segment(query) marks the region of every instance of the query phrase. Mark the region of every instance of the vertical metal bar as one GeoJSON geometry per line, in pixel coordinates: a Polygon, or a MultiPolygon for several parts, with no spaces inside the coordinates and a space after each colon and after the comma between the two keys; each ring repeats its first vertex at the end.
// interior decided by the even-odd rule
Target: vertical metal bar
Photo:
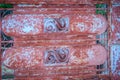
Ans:
{"type": "Polygon", "coordinates": [[[2,69],[1,64],[2,63],[1,60],[2,55],[1,42],[1,32],[2,28],[1,30],[2,25],[2,21],[1,14],[0,12],[0,77],[2,77],[2,72],[1,67],[2,69]]]}
{"type": "Polygon", "coordinates": [[[111,50],[110,52],[111,48],[110,50],[112,38],[111,37],[111,11],[112,7],[111,0],[109,0],[108,9],[109,10],[108,13],[108,25],[109,23],[108,28],[108,64],[109,76],[110,80],[111,78],[111,73],[112,75],[111,70],[111,50]]]}

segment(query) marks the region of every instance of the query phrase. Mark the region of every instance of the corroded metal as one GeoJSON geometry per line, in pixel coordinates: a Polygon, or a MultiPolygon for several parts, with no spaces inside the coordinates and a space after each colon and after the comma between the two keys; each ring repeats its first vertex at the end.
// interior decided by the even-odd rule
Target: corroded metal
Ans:
{"type": "MultiPolygon", "coordinates": [[[[60,0],[56,1],[52,0],[51,1],[45,0],[32,0],[31,2],[27,0],[17,1],[19,0],[5,0],[4,3],[11,3],[15,5],[14,9],[7,9],[9,10],[13,10],[13,14],[10,15],[29,15],[33,14],[37,15],[42,14],[47,14],[40,18],[38,19],[42,19],[42,25],[40,24],[36,24],[40,26],[41,26],[41,31],[43,32],[42,34],[34,35],[24,35],[18,36],[20,35],[13,36],[15,37],[10,39],[12,40],[7,40],[6,34],[6,36],[2,34],[3,38],[2,43],[2,49],[6,50],[7,52],[8,47],[5,47],[10,44],[11,50],[14,49],[18,49],[24,47],[27,51],[26,47],[30,46],[34,47],[33,49],[37,46],[42,46],[44,50],[43,51],[42,55],[43,65],[36,66],[24,68],[15,69],[14,71],[15,71],[14,75],[16,80],[32,80],[30,79],[42,80],[53,79],[51,80],[72,79],[90,79],[94,80],[99,79],[103,79],[108,80],[113,79],[119,79],[120,72],[120,68],[119,57],[120,59],[119,52],[119,45],[113,45],[115,44],[119,44],[119,36],[115,34],[118,32],[119,34],[119,27],[115,27],[113,31],[112,27],[113,28],[112,24],[114,24],[114,20],[111,24],[111,19],[112,15],[110,15],[110,11],[111,11],[110,7],[97,9],[95,6],[89,6],[99,3],[103,3],[108,5],[109,6],[111,5],[110,0],[98,0],[94,1],[88,0],[72,0],[60,0]],[[71,22],[77,22],[76,19],[78,19],[78,14],[82,14],[82,18],[85,13],[87,15],[92,14],[96,14],[95,11],[97,10],[105,10],[109,14],[103,15],[108,18],[106,18],[108,22],[108,27],[106,31],[102,34],[90,33],[76,33],[75,31],[71,32],[70,31],[71,22]],[[90,55],[84,55],[85,51],[84,51],[86,47],[90,49],[92,45],[97,45],[95,44],[100,44],[104,46],[108,51],[106,57],[107,58],[104,64],[96,65],[85,65],[89,63],[88,62],[86,63],[84,58],[89,57],[90,57],[90,55]],[[78,54],[76,54],[78,58],[79,55],[82,62],[83,61],[84,62],[78,65],[71,64],[73,65],[69,65],[71,53],[71,48],[69,47],[60,47],[63,46],[71,46],[75,48],[76,52],[81,52],[78,54]],[[58,14],[58,13],[62,15],[59,17],[48,16],[48,15],[53,14],[58,14]],[[23,3],[34,4],[29,6],[25,5],[18,5],[16,6],[16,4],[21,4],[19,3],[23,3]],[[90,5],[86,7],[80,6],[84,4],[90,5]],[[55,5],[51,5],[51,4],[55,4],[55,5]]],[[[39,59],[38,57],[41,50],[39,49],[40,51],[37,52],[36,57],[39,59]]],[[[83,30],[85,25],[79,28],[83,30]]],[[[116,0],[112,1],[115,6],[115,1],[116,0]]],[[[27,23],[31,22],[29,18],[27,23]]],[[[97,61],[101,60],[99,58],[95,60],[97,61]]],[[[75,30],[78,31],[79,27],[75,30]]],[[[8,16],[2,16],[3,18],[8,16]]],[[[87,23],[88,18],[85,23],[87,24],[87,23]]],[[[92,23],[88,25],[93,25],[93,23],[92,23]]],[[[93,53],[89,51],[89,54],[93,53]]],[[[35,25],[34,20],[32,20],[35,25]]],[[[33,63],[34,61],[36,59],[33,59],[33,63]]],[[[12,36],[14,35],[16,34],[12,34],[12,36]]],[[[78,62],[79,58],[78,60],[75,62],[78,62]]],[[[4,31],[3,29],[0,30],[4,31]]],[[[25,51],[24,49],[23,52],[25,51]]],[[[18,58],[20,57],[19,55],[18,58]]],[[[31,57],[32,58],[35,56],[31,57]]],[[[93,55],[92,57],[93,60],[93,55]]]]}

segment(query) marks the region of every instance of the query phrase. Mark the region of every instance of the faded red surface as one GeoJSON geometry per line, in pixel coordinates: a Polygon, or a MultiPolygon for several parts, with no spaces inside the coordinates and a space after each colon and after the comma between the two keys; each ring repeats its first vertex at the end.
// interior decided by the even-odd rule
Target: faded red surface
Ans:
{"type": "Polygon", "coordinates": [[[87,34],[91,33],[96,34],[100,34],[104,32],[105,32],[105,31],[107,27],[107,22],[105,18],[101,15],[90,14],[88,15],[85,14],[74,15],[69,16],[69,15],[62,16],[62,14],[52,14],[48,15],[42,14],[38,15],[34,15],[30,14],[32,15],[10,15],[5,17],[2,21],[2,28],[5,33],[10,36],[14,36],[31,35],[37,35],[47,33],[72,33],[87,34]]]}
{"type": "MultiPolygon", "coordinates": [[[[97,2],[93,0],[56,0],[58,1],[54,0],[35,0],[37,1],[31,0],[32,1],[26,0],[20,0],[22,1],[14,0],[5,0],[5,3],[9,3],[16,4],[17,3],[18,4],[22,3],[33,4],[92,4],[92,2],[97,2]]],[[[98,1],[101,2],[103,1],[98,1]]]]}
{"type": "Polygon", "coordinates": [[[66,15],[71,15],[71,17],[74,13],[74,15],[79,14],[87,14],[85,15],[90,14],[92,14],[90,13],[95,14],[95,9],[96,11],[95,5],[84,5],[86,4],[80,5],[73,5],[75,6],[69,5],[64,5],[66,4],[62,5],[46,5],[48,6],[44,5],[28,5],[30,6],[26,5],[18,5],[14,6],[14,10],[15,8],[14,12],[13,10],[14,14],[58,14],[58,13],[65,16],[66,15]],[[40,8],[42,9],[39,9],[40,8]]]}
{"type": "Polygon", "coordinates": [[[10,48],[5,50],[2,56],[2,60],[4,65],[12,69],[27,68],[31,68],[35,66],[38,67],[38,66],[42,66],[42,68],[46,67],[47,66],[64,65],[65,63],[66,67],[68,65],[98,65],[103,64],[106,60],[107,56],[107,52],[104,47],[103,47],[100,45],[93,45],[91,46],[84,46],[78,47],[66,46],[62,46],[56,47],[58,46],[50,47],[45,47],[45,49],[42,45],[42,47],[33,46],[35,47],[30,46],[32,47],[26,47],[14,48],[10,48]]]}
{"type": "MultiPolygon", "coordinates": [[[[29,77],[22,77],[24,78],[20,77],[16,77],[15,80],[33,80],[31,79],[40,80],[77,80],[78,79],[79,80],[80,78],[80,76],[75,76],[75,74],[73,78],[73,76],[68,76],[62,75],[64,76],[59,76],[53,75],[53,77],[42,77],[41,79],[36,77],[37,76],[29,77]],[[56,76],[56,77],[55,78],[55,76],[56,76]]],[[[88,78],[84,78],[89,80],[91,79],[94,79],[94,76],[93,78],[89,76],[86,77],[88,78]]],[[[94,74],[93,74],[91,75],[96,75],[94,74]]],[[[82,76],[83,76],[83,75],[82,74],[82,76]]]]}
{"type": "Polygon", "coordinates": [[[113,41],[120,41],[120,5],[113,5],[112,8],[112,23],[111,27],[112,31],[112,37],[113,41]]]}
{"type": "MultiPolygon", "coordinates": [[[[6,16],[3,20],[2,27],[3,25],[3,31],[7,34],[11,36],[15,36],[14,41],[14,47],[5,50],[3,56],[3,63],[8,67],[16,70],[15,72],[16,80],[28,80],[34,79],[39,80],[63,80],[67,79],[68,80],[81,78],[87,74],[91,74],[96,75],[96,64],[97,65],[103,64],[106,60],[107,56],[106,51],[103,47],[97,46],[93,46],[93,44],[96,44],[96,37],[95,39],[96,34],[100,34],[106,31],[107,25],[108,24],[106,20],[103,16],[99,15],[95,16],[101,18],[102,22],[97,19],[94,21],[92,17],[91,14],[95,14],[95,9],[93,9],[89,8],[89,6],[77,8],[79,6],[77,6],[73,8],[71,6],[68,10],[68,7],[64,8],[64,7],[60,5],[54,11],[55,5],[53,9],[52,5],[48,6],[43,6],[47,8],[51,7],[50,8],[52,9],[42,9],[32,8],[36,6],[32,5],[32,6],[33,7],[24,9],[20,8],[17,6],[14,8],[15,10],[13,15],[6,16]],[[60,48],[61,47],[66,44],[67,48],[69,48],[71,53],[69,55],[68,53],[69,51],[60,50],[66,55],[62,54],[59,55],[55,52],[60,53],[60,51],[58,48],[58,44],[60,48]],[[24,25],[29,26],[31,25],[37,29],[32,29],[27,33],[23,31],[24,25]],[[47,30],[44,30],[46,25],[44,24],[48,18],[49,16],[50,20],[50,26],[48,26],[47,30]],[[51,24],[55,22],[56,26],[57,25],[58,29],[51,28],[51,24]],[[14,19],[13,21],[17,21],[18,24],[15,22],[12,25],[8,22],[12,19],[14,19]],[[64,20],[67,20],[68,17],[70,21],[69,20],[69,28],[67,22],[64,25],[64,20]],[[104,24],[102,28],[97,28],[102,23],[104,24]],[[35,46],[42,46],[44,45],[46,47],[39,48],[35,46]],[[37,15],[41,13],[42,14],[47,14],[43,16],[37,15]],[[89,54],[94,54],[93,56],[87,54],[87,51],[89,51],[89,54]],[[92,46],[83,46],[86,44],[91,45],[92,43],[92,46]],[[44,78],[40,79],[41,78],[37,78],[38,76],[43,77],[44,75],[44,78]],[[86,66],[87,64],[87,67],[83,68],[80,67],[82,66],[86,66]],[[64,65],[61,67],[54,67],[58,65],[59,66],[64,65]],[[55,34],[51,34],[50,35],[51,31],[54,33],[55,31],[55,34]],[[23,53],[27,53],[30,55],[28,56],[23,53]],[[89,67],[89,65],[95,65],[95,66],[89,67]],[[93,72],[87,72],[87,71],[91,71],[89,70],[93,70],[93,72]],[[22,76],[30,76],[26,78],[22,76]],[[57,15],[49,15],[52,14],[54,13],[57,15]],[[63,34],[67,32],[70,34],[63,34]],[[91,33],[95,35],[90,36],[91,33]],[[83,22],[81,25],[78,23],[83,22]],[[60,7],[62,7],[62,10],[60,10],[60,7]],[[81,15],[75,15],[77,14],[83,14],[81,15]],[[37,20],[32,20],[31,18],[35,19],[37,20]],[[24,22],[23,19],[27,19],[24,22]],[[38,14],[36,15],[31,15],[33,14],[38,14]],[[87,16],[89,18],[86,18],[86,14],[87,16]],[[52,23],[52,20],[56,20],[54,21],[52,23]],[[81,26],[76,26],[79,24],[81,26]],[[68,77],[67,75],[72,75],[68,77]],[[60,13],[61,14],[56,14],[56,13],[60,13]],[[75,32],[75,35],[72,34],[75,32]],[[53,73],[54,74],[49,74],[49,73],[53,73]],[[46,76],[50,76],[51,77],[46,77],[46,76]],[[94,29],[96,29],[95,31],[94,33],[94,29]],[[53,55],[52,57],[49,55],[53,55]],[[30,58],[32,59],[28,59],[28,57],[30,58]],[[17,68],[21,68],[20,70],[17,68]],[[71,66],[67,65],[70,64],[71,66]],[[30,14],[30,16],[27,15],[30,14]],[[18,15],[21,14],[23,15],[18,15]],[[82,25],[85,24],[87,25],[82,25]],[[16,28],[11,28],[14,27],[16,28]],[[38,28],[38,33],[37,31],[38,28]],[[33,35],[35,36],[30,36],[33,35]],[[10,53],[12,54],[7,54],[10,53]],[[69,60],[67,59],[70,58],[69,60]],[[73,66],[76,65],[78,66],[73,66]],[[84,73],[85,70],[86,72],[84,73]],[[58,74],[61,73],[60,75],[58,74]]],[[[114,80],[119,80],[120,78],[120,46],[118,45],[112,45],[111,50],[111,68],[113,79],[114,80]]],[[[120,21],[119,23],[120,17],[120,6],[116,5],[112,6],[112,23],[111,27],[112,31],[112,36],[111,38],[114,42],[109,44],[113,44],[115,42],[120,40],[120,21]]],[[[44,1],[36,2],[38,1],[21,0],[23,1],[13,0],[6,0],[5,3],[10,3],[17,4],[22,3],[39,4],[37,3],[46,4],[80,4],[78,3],[87,4],[91,4],[93,0],[74,0],[70,1],[66,0],[57,0],[59,1],[54,0],[45,2],[44,1]]],[[[113,4],[114,3],[118,3],[120,1],[118,0],[114,0],[113,4]]]]}
{"type": "Polygon", "coordinates": [[[44,5],[53,4],[91,4],[102,3],[106,3],[110,1],[111,0],[56,0],[58,1],[54,0],[30,0],[32,1],[26,0],[19,0],[21,1],[15,0],[5,0],[4,3],[17,4],[46,4],[44,5]]]}
{"type": "Polygon", "coordinates": [[[91,44],[96,44],[96,40],[95,36],[88,36],[84,35],[84,37],[80,35],[75,35],[77,36],[71,35],[63,35],[65,34],[53,35],[52,34],[50,35],[51,34],[47,35],[46,33],[46,36],[35,36],[33,37],[29,36],[26,38],[25,36],[20,38],[15,38],[14,41],[14,46],[16,47],[29,46],[33,45],[31,46],[43,46],[58,45],[62,45],[60,46],[64,45],[68,45],[79,46],[79,44],[83,45],[86,44],[93,45],[91,44]],[[89,41],[86,41],[87,40],[89,41]]]}

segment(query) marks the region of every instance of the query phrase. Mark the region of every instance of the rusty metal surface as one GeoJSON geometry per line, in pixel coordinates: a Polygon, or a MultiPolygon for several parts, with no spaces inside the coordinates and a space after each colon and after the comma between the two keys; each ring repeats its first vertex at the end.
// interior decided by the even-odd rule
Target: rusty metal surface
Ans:
{"type": "MultiPolygon", "coordinates": [[[[59,29],[52,32],[57,32],[52,34],[51,34],[51,30],[48,34],[50,28],[49,27],[47,31],[46,28],[42,31],[46,32],[46,33],[39,35],[33,35],[35,36],[28,35],[16,36],[12,37],[5,34],[4,35],[3,29],[1,29],[2,33],[2,53],[6,51],[10,46],[14,49],[18,49],[22,47],[27,47],[32,46],[34,47],[39,46],[46,47],[44,48],[51,47],[45,51],[44,55],[47,55],[47,57],[43,56],[44,58],[43,62],[46,63],[43,65],[35,66],[28,68],[22,68],[11,70],[13,69],[8,69],[3,65],[2,69],[3,71],[2,75],[13,75],[15,76],[15,80],[51,80],[75,80],[73,79],[98,80],[102,79],[105,80],[119,80],[120,78],[120,49],[119,36],[116,36],[117,31],[119,34],[119,21],[116,26],[116,19],[119,18],[119,9],[116,11],[113,9],[120,6],[112,5],[112,11],[110,16],[109,8],[99,9],[100,10],[108,10],[108,14],[104,17],[108,17],[108,19],[106,18],[108,22],[109,28],[102,34],[99,35],[95,33],[94,34],[90,33],[85,34],[73,33],[66,34],[64,33],[57,33],[63,30],[63,32],[66,32],[68,28],[69,30],[69,25],[64,25],[70,20],[67,18],[57,18],[57,25],[59,29]],[[91,45],[96,45],[94,44],[99,44],[105,47],[105,48],[108,52],[107,53],[107,59],[104,64],[100,65],[92,65],[90,66],[83,63],[78,65],[60,65],[62,60],[62,64],[65,64],[69,62],[69,58],[65,57],[70,55],[69,49],[64,49],[60,48],[60,46],[70,46],[74,47],[81,48],[80,52],[81,51],[85,49],[84,46],[91,47],[91,45]],[[56,58],[61,51],[67,54],[64,55],[60,57],[62,58],[56,58]],[[48,58],[49,55],[53,55],[53,56],[48,58]],[[51,66],[47,64],[55,65],[56,66],[51,66]],[[111,23],[109,22],[110,20],[113,22],[111,23]],[[115,25],[113,30],[113,25],[115,25]],[[66,27],[64,31],[63,28],[66,27]],[[54,47],[59,46],[59,48],[54,47]],[[49,66],[46,66],[44,65],[48,65],[49,66]],[[111,18],[111,16],[112,17],[112,21],[111,18]],[[113,17],[118,17],[116,18],[113,17]],[[111,34],[110,36],[108,35],[111,34]]],[[[66,2],[69,0],[61,1],[63,0],[55,1],[53,0],[48,4],[70,4],[66,6],[63,5],[61,8],[61,5],[57,6],[55,9],[56,5],[49,5],[45,5],[49,3],[48,2],[44,3],[45,2],[40,2],[39,4],[45,4],[41,6],[37,5],[26,6],[26,4],[24,7],[20,5],[15,6],[13,9],[7,9],[13,11],[12,15],[39,14],[45,14],[49,15],[50,14],[59,13],[63,15],[73,15],[73,14],[77,16],[77,14],[95,14],[96,7],[92,5],[92,7],[89,5],[90,6],[79,8],[82,6],[78,5],[72,5],[72,4],[76,4],[77,0],[76,0],[72,2],[66,2]],[[62,10],[66,10],[69,12],[64,11],[62,10]],[[74,6],[74,8],[70,7],[74,6]]],[[[94,1],[93,4],[100,3],[107,3],[109,7],[110,5],[109,0],[105,1],[104,0],[100,1],[94,1]]],[[[5,0],[5,3],[19,4],[21,1],[20,2],[15,0],[9,1],[11,0],[5,0]]],[[[36,2],[32,1],[23,0],[22,4],[23,3],[27,3],[31,4],[31,2],[34,4],[38,4],[37,0],[36,2]]],[[[85,0],[77,3],[79,4],[92,4],[88,2],[91,0],[85,0]],[[87,2],[84,1],[89,1],[87,2]]],[[[56,20],[56,18],[50,18],[49,22],[54,23],[54,19],[56,20]]],[[[48,18],[45,18],[43,22],[48,23],[48,18]]],[[[80,56],[82,59],[87,56],[82,55],[77,55],[80,56]]],[[[42,26],[47,27],[47,25],[42,26]]]]}

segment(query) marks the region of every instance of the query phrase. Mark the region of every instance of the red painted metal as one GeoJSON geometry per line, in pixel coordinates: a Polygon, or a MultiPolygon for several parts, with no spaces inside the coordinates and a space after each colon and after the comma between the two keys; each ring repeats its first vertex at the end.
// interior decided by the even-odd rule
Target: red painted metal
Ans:
{"type": "MultiPolygon", "coordinates": [[[[66,35],[67,34],[89,34],[87,33],[96,34],[100,34],[104,32],[105,32],[105,31],[107,27],[107,22],[103,15],[98,15],[92,14],[92,13],[88,15],[84,14],[80,13],[82,14],[71,15],[73,14],[68,15],[62,14],[62,13],[60,14],[46,14],[32,15],[28,14],[30,15],[9,15],[8,17],[6,16],[3,20],[3,24],[2,28],[5,33],[6,34],[10,36],[20,36],[27,35],[25,36],[31,35],[29,36],[33,35],[31,36],[38,35],[44,35],[46,33],[52,34],[55,33],[55,34],[57,33],[61,34],[61,33],[66,35]],[[32,27],[29,27],[34,30],[29,30],[30,29],[29,28],[25,26],[27,25],[32,27]],[[10,23],[10,19],[12,22],[14,23],[10,23]],[[35,27],[35,29],[32,28],[35,27]],[[29,29],[27,30],[25,29],[29,29]],[[102,22],[103,21],[105,22],[102,22]],[[96,25],[98,26],[95,26],[96,25]]],[[[45,11],[48,12],[50,11],[45,11]]]]}
{"type": "MultiPolygon", "coordinates": [[[[60,29],[61,30],[68,26],[64,25],[65,22],[61,23],[61,19],[63,18],[53,18],[58,20],[55,22],[59,29],[56,33],[44,33],[37,35],[18,35],[12,34],[13,37],[14,35],[14,41],[12,40],[8,41],[5,39],[1,41],[4,46],[2,46],[2,49],[7,49],[6,45],[11,43],[14,44],[14,45],[11,50],[14,49],[18,49],[22,47],[27,48],[25,47],[33,46],[31,47],[41,46],[45,48],[50,48],[46,50],[46,51],[50,49],[51,47],[55,47],[54,48],[53,52],[59,51],[55,46],[59,47],[64,46],[70,46],[78,48],[81,48],[81,51],[85,49],[84,46],[89,47],[89,49],[92,45],[101,44],[105,47],[108,52],[106,57],[107,59],[103,65],[87,65],[83,63],[78,65],[59,65],[61,59],[56,59],[55,64],[58,64],[54,66],[44,66],[46,65],[35,66],[27,68],[22,68],[14,69],[15,73],[11,73],[15,75],[15,80],[51,80],[65,80],[78,79],[82,79],[93,80],[100,79],[111,80],[109,79],[115,80],[119,80],[120,72],[120,62],[119,64],[120,57],[119,53],[120,47],[119,45],[115,45],[115,44],[119,44],[119,36],[116,36],[117,31],[119,34],[119,22],[116,21],[117,18],[119,18],[119,6],[110,6],[112,5],[109,0],[56,0],[58,1],[52,0],[38,0],[34,1],[24,0],[19,1],[17,0],[5,0],[4,3],[10,3],[14,4],[14,8],[6,10],[13,10],[13,14],[9,14],[12,15],[29,15],[36,14],[34,15],[43,14],[47,15],[54,14],[60,14],[63,16],[70,16],[72,21],[73,22],[77,20],[73,19],[80,14],[84,15],[95,14],[96,9],[94,4],[101,3],[107,4],[109,8],[102,8],[104,9],[99,8],[99,10],[105,10],[107,11],[107,15],[105,16],[107,20],[109,25],[105,33],[99,35],[95,33],[86,33],[82,34],[77,32],[63,33],[65,32],[67,32],[65,30],[61,33],[58,33],[60,29]],[[25,3],[30,4],[34,4],[32,5],[23,5],[25,3]],[[110,13],[111,8],[112,7],[112,13],[110,13]],[[112,25],[115,25],[114,30],[112,25]],[[19,4],[22,3],[22,5],[16,5],[19,4]],[[112,21],[111,19],[112,16],[112,21]]],[[[49,60],[44,60],[43,58],[43,62],[47,64],[49,63],[49,60]]],[[[67,64],[68,59],[65,59],[66,60],[62,62],[67,64]]],[[[84,55],[77,55],[80,56],[84,57],[84,55]]],[[[112,1],[114,2],[111,1],[113,4],[116,2],[112,1]]],[[[49,17],[51,18],[55,17],[53,16],[54,17],[49,17]]],[[[43,24],[45,21],[44,19],[43,24]]],[[[5,16],[6,17],[10,15],[5,16]]],[[[4,19],[5,18],[1,19],[4,20],[4,19]]],[[[44,26],[44,25],[45,24],[41,25],[44,26]]],[[[2,31],[4,31],[3,28],[2,31]]],[[[51,53],[52,54],[54,55],[55,54],[51,53]]]]}
{"type": "MultiPolygon", "coordinates": [[[[2,22],[0,18],[0,33],[1,33],[1,29],[2,23],[1,22],[2,22]]],[[[0,66],[2,62],[1,59],[2,55],[1,53],[0,55],[0,66]]],[[[1,66],[0,68],[0,74],[2,73],[1,66]]],[[[2,52],[1,49],[2,50],[0,46],[0,54],[1,52],[2,54],[2,52]]],[[[0,36],[0,44],[1,42],[1,35],[0,36]]],[[[2,77],[2,75],[0,75],[0,77],[2,77]]],[[[1,43],[0,45],[1,47],[1,43]]]]}
{"type": "Polygon", "coordinates": [[[115,80],[116,80],[120,79],[120,62],[119,64],[120,58],[120,50],[119,52],[120,48],[120,8],[119,10],[120,6],[120,3],[119,5],[120,1],[118,0],[113,0],[112,3],[113,4],[111,10],[112,10],[111,15],[112,13],[111,17],[112,15],[111,21],[112,19],[111,30],[112,32],[111,33],[112,37],[111,35],[112,39],[111,37],[112,40],[111,51],[111,70],[113,75],[112,79],[115,80]]]}
{"type": "Polygon", "coordinates": [[[19,0],[21,1],[15,0],[5,0],[4,3],[18,4],[47,4],[45,5],[52,4],[93,4],[102,3],[106,3],[110,1],[108,0],[56,0],[58,1],[54,0],[30,0],[32,1],[26,0],[19,0]]]}
{"type": "Polygon", "coordinates": [[[120,5],[113,5],[112,8],[112,27],[111,25],[112,29],[112,38],[116,43],[118,41],[119,43],[120,39],[120,27],[119,29],[120,23],[120,8],[119,10],[120,6],[120,5]]]}

